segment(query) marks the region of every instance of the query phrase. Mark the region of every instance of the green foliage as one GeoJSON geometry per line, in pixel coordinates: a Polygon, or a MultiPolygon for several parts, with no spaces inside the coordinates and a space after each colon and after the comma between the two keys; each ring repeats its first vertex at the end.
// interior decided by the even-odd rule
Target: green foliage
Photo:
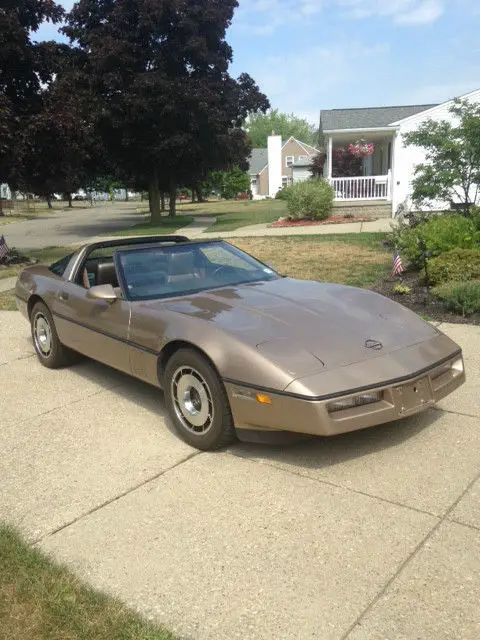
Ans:
{"type": "Polygon", "coordinates": [[[472,249],[464,249],[458,248],[444,253],[437,257],[429,261],[428,268],[429,279],[432,285],[438,285],[450,281],[462,281],[480,279],[480,251],[472,249]]]}
{"type": "Polygon", "coordinates": [[[417,205],[437,200],[461,202],[466,213],[474,200],[474,196],[477,192],[476,185],[480,184],[480,105],[471,103],[467,100],[456,100],[449,111],[458,119],[456,124],[444,120],[436,121],[430,119],[421,124],[418,129],[404,135],[404,142],[408,145],[414,145],[424,148],[426,152],[426,162],[416,166],[413,184],[413,200],[417,205]]]}
{"type": "Polygon", "coordinates": [[[402,295],[409,295],[411,292],[411,288],[407,285],[398,284],[394,286],[393,291],[394,293],[402,295]]]}
{"type": "Polygon", "coordinates": [[[293,114],[280,113],[278,110],[271,110],[265,114],[259,113],[251,115],[246,124],[247,132],[253,147],[266,148],[268,137],[274,132],[278,135],[285,141],[292,136],[302,142],[318,147],[318,131],[315,125],[311,124],[307,120],[297,117],[293,114]]]}
{"type": "Polygon", "coordinates": [[[431,258],[441,254],[456,248],[469,249],[480,248],[480,232],[475,218],[467,218],[454,214],[445,214],[431,217],[425,222],[413,228],[409,227],[406,223],[400,222],[392,233],[392,241],[402,256],[406,257],[411,265],[421,269],[423,265],[422,251],[418,242],[422,239],[431,258]]]}
{"type": "Polygon", "coordinates": [[[454,312],[467,316],[480,311],[480,280],[472,280],[465,282],[451,281],[438,286],[433,289],[432,293],[442,300],[447,308],[454,312]]]}
{"type": "Polygon", "coordinates": [[[322,179],[312,179],[302,182],[297,183],[288,188],[286,196],[289,217],[295,219],[301,219],[320,220],[325,219],[330,215],[333,205],[334,195],[334,191],[327,181],[322,179]]]}
{"type": "Polygon", "coordinates": [[[292,187],[287,186],[283,186],[277,193],[275,197],[275,199],[286,201],[288,198],[289,189],[292,187]]]}
{"type": "Polygon", "coordinates": [[[223,172],[218,171],[211,174],[211,183],[213,191],[217,192],[224,199],[234,199],[238,194],[247,192],[250,188],[250,180],[249,175],[238,167],[234,167],[232,170],[223,172]]]}

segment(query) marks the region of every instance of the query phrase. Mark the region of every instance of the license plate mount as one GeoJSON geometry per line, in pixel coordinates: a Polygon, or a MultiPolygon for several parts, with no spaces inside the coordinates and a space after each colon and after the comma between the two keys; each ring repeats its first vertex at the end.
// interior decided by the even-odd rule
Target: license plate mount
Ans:
{"type": "Polygon", "coordinates": [[[432,395],[429,381],[427,376],[414,382],[403,385],[395,388],[394,391],[396,401],[399,407],[400,413],[405,414],[416,411],[420,408],[427,406],[432,403],[432,395]]]}

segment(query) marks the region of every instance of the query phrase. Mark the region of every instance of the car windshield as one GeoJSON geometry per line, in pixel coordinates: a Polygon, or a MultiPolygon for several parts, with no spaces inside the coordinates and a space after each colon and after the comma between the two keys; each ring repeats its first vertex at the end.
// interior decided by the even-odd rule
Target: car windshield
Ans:
{"type": "Polygon", "coordinates": [[[272,269],[236,248],[224,242],[199,242],[190,244],[132,249],[125,251],[116,251],[116,258],[121,278],[129,299],[134,300],[156,299],[191,294],[210,289],[247,283],[272,280],[279,277],[272,269]]]}

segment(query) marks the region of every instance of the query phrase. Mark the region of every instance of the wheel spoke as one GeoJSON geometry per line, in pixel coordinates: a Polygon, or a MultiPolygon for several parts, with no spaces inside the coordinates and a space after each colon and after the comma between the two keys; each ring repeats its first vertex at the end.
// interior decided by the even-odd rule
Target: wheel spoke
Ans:
{"type": "Polygon", "coordinates": [[[211,393],[207,382],[199,372],[193,368],[184,366],[177,369],[172,378],[171,385],[171,391],[175,412],[184,427],[196,434],[205,434],[211,427],[213,423],[214,407],[211,393]]]}

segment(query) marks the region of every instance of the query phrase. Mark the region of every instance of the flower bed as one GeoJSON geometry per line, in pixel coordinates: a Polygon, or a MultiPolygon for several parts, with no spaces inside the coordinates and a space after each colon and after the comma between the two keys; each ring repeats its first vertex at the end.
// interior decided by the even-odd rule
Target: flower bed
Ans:
{"type": "Polygon", "coordinates": [[[340,224],[356,222],[374,221],[377,218],[365,217],[351,217],[333,216],[322,220],[307,220],[305,219],[295,220],[287,218],[283,218],[269,225],[270,228],[287,227],[312,226],[316,226],[330,224],[340,224]]]}

